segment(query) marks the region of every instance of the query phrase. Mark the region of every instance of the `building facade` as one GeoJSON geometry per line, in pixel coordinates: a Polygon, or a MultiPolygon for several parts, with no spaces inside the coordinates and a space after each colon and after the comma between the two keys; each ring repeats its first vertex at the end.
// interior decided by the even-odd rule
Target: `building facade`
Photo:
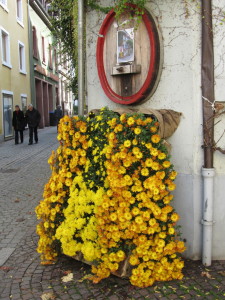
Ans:
{"type": "Polygon", "coordinates": [[[30,77],[29,60],[28,20],[27,0],[0,0],[0,79],[0,140],[8,139],[12,138],[14,134],[12,124],[12,114],[15,105],[19,105],[22,110],[25,111],[27,107],[27,103],[31,101],[30,77]]]}
{"type": "Polygon", "coordinates": [[[60,55],[57,55],[60,51],[59,47],[54,44],[54,39],[51,33],[51,25],[49,16],[50,8],[49,1],[37,0],[31,0],[29,3],[30,36],[30,60],[31,84],[32,98],[32,102],[40,112],[42,117],[41,119],[40,128],[51,125],[51,117],[57,105],[61,106],[64,114],[71,114],[71,104],[73,100],[71,91],[67,87],[67,78],[63,71],[66,67],[66,63],[63,62],[61,67],[60,55]]]}
{"type": "MultiPolygon", "coordinates": [[[[178,174],[176,181],[175,199],[173,205],[181,216],[180,223],[182,227],[182,237],[186,242],[187,249],[185,255],[192,259],[200,259],[202,255],[203,244],[202,229],[204,208],[203,201],[203,180],[202,176],[203,156],[203,127],[202,112],[201,67],[202,60],[201,53],[202,38],[201,25],[201,11],[195,2],[186,2],[186,7],[182,1],[172,0],[154,1],[147,1],[146,8],[155,18],[162,41],[161,49],[163,54],[161,75],[153,95],[144,101],[130,107],[145,109],[171,109],[182,113],[180,124],[175,132],[169,140],[172,146],[171,159],[178,174]]],[[[104,37],[100,29],[106,16],[90,10],[86,15],[87,69],[87,95],[88,109],[98,109],[104,106],[114,109],[122,109],[126,106],[111,101],[104,91],[100,83],[96,62],[96,56],[92,54],[96,52],[97,40],[104,37]]],[[[214,192],[212,242],[212,259],[225,259],[225,212],[224,192],[225,172],[225,155],[216,150],[214,154],[214,166],[216,174],[214,180],[214,192]]],[[[224,59],[224,50],[225,24],[219,20],[219,12],[224,10],[223,4],[218,0],[213,0],[214,63],[215,67],[215,99],[225,104],[225,95],[224,82],[225,76],[224,59]]],[[[215,140],[220,148],[225,149],[224,129],[225,125],[225,117],[223,113],[215,122],[215,140]]],[[[99,1],[104,6],[110,5],[110,1],[99,1]]]]}
{"type": "Polygon", "coordinates": [[[54,43],[50,28],[51,25],[47,11],[45,2],[41,1],[30,1],[29,10],[30,46],[30,65],[31,81],[32,103],[40,112],[41,116],[40,129],[50,125],[50,113],[53,112],[58,101],[59,79],[56,58],[56,51],[54,47],[54,43]]]}

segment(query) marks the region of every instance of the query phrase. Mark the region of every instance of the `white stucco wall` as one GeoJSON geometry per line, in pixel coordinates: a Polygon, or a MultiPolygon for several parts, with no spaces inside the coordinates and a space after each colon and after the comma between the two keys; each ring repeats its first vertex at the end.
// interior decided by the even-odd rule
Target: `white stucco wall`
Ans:
{"type": "MultiPolygon", "coordinates": [[[[188,17],[183,1],[171,0],[154,0],[148,2],[146,7],[156,18],[160,28],[163,41],[164,58],[162,72],[159,84],[153,96],[146,102],[137,106],[157,109],[164,108],[176,110],[183,113],[179,127],[169,140],[172,145],[172,161],[179,175],[176,181],[177,187],[175,193],[175,200],[173,204],[176,208],[181,217],[181,221],[183,237],[186,241],[187,250],[185,255],[193,260],[201,258],[202,225],[200,223],[202,216],[202,187],[201,168],[203,164],[202,137],[202,111],[201,88],[201,18],[199,9],[192,1],[188,5],[188,17]]],[[[103,14],[91,11],[87,17],[87,97],[89,110],[106,106],[113,108],[120,106],[107,98],[103,91],[98,77],[96,63],[96,49],[97,35],[104,18],[103,14]]],[[[215,201],[214,214],[216,223],[213,230],[214,235],[213,242],[213,258],[225,258],[225,241],[224,237],[225,229],[225,203],[223,194],[225,184],[225,155],[216,152],[215,157],[216,174],[215,185],[215,201]]],[[[221,97],[225,100],[224,78],[225,74],[225,67],[217,62],[216,97],[221,97]]],[[[223,49],[219,49],[220,37],[216,37],[216,42],[218,46],[216,53],[219,52],[222,57],[225,55],[223,49]]],[[[111,1],[101,1],[106,5],[111,1]]],[[[217,131],[222,129],[221,123],[217,131]]],[[[216,137],[220,133],[216,132],[216,137]]]]}
{"type": "MultiPolygon", "coordinates": [[[[215,223],[213,230],[213,257],[219,259],[225,259],[225,238],[224,240],[225,232],[225,155],[217,151],[214,156],[214,163],[216,172],[215,185],[214,219],[215,223]]],[[[213,0],[213,8],[214,22],[213,26],[214,34],[214,48],[215,70],[215,101],[221,101],[225,105],[225,36],[225,22],[220,20],[224,19],[225,3],[224,1],[217,0],[213,0]]],[[[225,129],[225,114],[224,114],[215,120],[215,122],[219,122],[215,127],[215,141],[219,141],[217,145],[225,150],[225,134],[221,136],[225,129]]]]}

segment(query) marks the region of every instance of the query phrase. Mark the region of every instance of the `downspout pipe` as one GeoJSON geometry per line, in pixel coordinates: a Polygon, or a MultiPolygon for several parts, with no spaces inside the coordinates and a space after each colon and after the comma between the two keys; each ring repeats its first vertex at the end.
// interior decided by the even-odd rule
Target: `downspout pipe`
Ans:
{"type": "Polygon", "coordinates": [[[78,0],[78,114],[82,116],[84,115],[84,66],[84,1],[82,0],[78,0]]]}
{"type": "Polygon", "coordinates": [[[212,265],[211,264],[212,258],[212,230],[214,221],[213,220],[213,208],[214,180],[215,172],[214,168],[204,168],[203,166],[202,170],[203,182],[203,217],[202,221],[203,229],[203,238],[202,242],[203,246],[202,251],[202,261],[203,265],[208,266],[212,265]]]}
{"type": "Polygon", "coordinates": [[[213,39],[212,14],[212,5],[211,0],[202,0],[202,66],[201,70],[203,111],[203,138],[204,142],[203,146],[204,152],[204,164],[202,168],[203,184],[203,218],[201,223],[203,224],[202,259],[203,265],[210,266],[212,259],[212,236],[213,216],[214,180],[215,172],[213,164],[214,140],[214,113],[213,109],[214,95],[214,62],[213,39]]]}
{"type": "MultiPolygon", "coordinates": [[[[36,103],[34,103],[34,101],[36,102],[33,96],[34,94],[34,71],[33,56],[32,50],[33,50],[31,45],[33,45],[33,43],[29,45],[29,56],[30,74],[30,95],[31,101],[30,101],[36,108],[36,103]]],[[[28,0],[27,5],[27,13],[28,23],[27,21],[28,27],[28,42],[32,37],[32,42],[33,40],[33,35],[31,34],[32,30],[31,31],[32,27],[30,16],[30,0],[28,0]]]]}

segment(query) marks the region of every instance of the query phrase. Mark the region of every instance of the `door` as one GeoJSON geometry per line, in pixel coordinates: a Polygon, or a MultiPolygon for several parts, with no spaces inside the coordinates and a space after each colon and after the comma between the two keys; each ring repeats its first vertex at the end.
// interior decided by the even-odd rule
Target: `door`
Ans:
{"type": "Polygon", "coordinates": [[[43,100],[43,96],[42,81],[38,79],[35,79],[35,86],[36,100],[36,104],[37,108],[41,115],[41,120],[39,124],[39,128],[44,128],[44,115],[43,100]]]}
{"type": "Polygon", "coordinates": [[[9,94],[3,94],[3,115],[4,133],[4,138],[6,139],[12,137],[13,135],[12,119],[13,115],[13,96],[9,94]]]}
{"type": "Polygon", "coordinates": [[[49,118],[49,103],[48,90],[47,83],[43,81],[42,83],[43,89],[43,100],[44,116],[44,126],[48,126],[50,125],[49,118]]]}
{"type": "Polygon", "coordinates": [[[54,111],[53,98],[53,88],[51,84],[48,84],[48,91],[49,105],[49,112],[53,112],[54,111]]]}
{"type": "Polygon", "coordinates": [[[56,108],[59,104],[60,106],[59,97],[59,88],[57,87],[55,87],[55,91],[56,101],[56,108]]]}

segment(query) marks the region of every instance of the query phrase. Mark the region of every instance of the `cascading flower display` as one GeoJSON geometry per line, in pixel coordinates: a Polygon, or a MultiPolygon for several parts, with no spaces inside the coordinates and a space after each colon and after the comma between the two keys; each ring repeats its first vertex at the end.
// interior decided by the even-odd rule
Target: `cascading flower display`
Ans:
{"type": "Polygon", "coordinates": [[[161,138],[158,134],[159,123],[153,118],[139,114],[118,114],[103,107],[97,116],[90,114],[87,118],[73,117],[75,118],[64,117],[60,122],[58,138],[60,145],[56,152],[50,157],[49,162],[52,167],[52,175],[44,190],[44,200],[36,207],[37,216],[42,219],[36,230],[40,236],[38,250],[42,255],[42,259],[48,261],[54,260],[60,252],[72,256],[82,253],[84,260],[92,262],[92,280],[96,283],[102,279],[119,270],[124,261],[128,261],[131,267],[130,282],[139,287],[151,286],[156,281],[165,281],[182,278],[183,262],[179,255],[185,250],[184,243],[176,238],[175,224],[180,218],[170,203],[174,197],[171,193],[176,187],[174,183],[177,174],[174,170],[170,158],[161,138]]]}

